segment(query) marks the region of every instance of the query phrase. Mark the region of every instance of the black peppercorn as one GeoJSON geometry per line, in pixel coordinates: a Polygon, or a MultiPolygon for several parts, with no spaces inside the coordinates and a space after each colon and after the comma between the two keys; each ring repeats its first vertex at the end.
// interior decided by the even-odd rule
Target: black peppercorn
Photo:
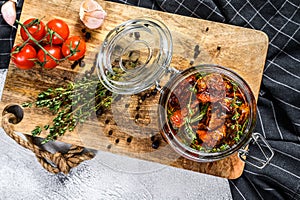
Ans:
{"type": "Polygon", "coordinates": [[[82,67],[86,66],[85,65],[85,61],[81,59],[79,62],[79,66],[82,67]]]}
{"type": "Polygon", "coordinates": [[[138,32],[134,32],[135,39],[138,40],[139,40],[140,36],[140,33],[138,32]]]}
{"type": "Polygon", "coordinates": [[[105,92],[105,95],[109,96],[112,95],[112,92],[108,90],[105,92]]]}
{"type": "Polygon", "coordinates": [[[91,75],[87,70],[85,73],[85,75],[88,79],[91,75]]]}
{"type": "Polygon", "coordinates": [[[127,141],[129,144],[132,140],[132,138],[130,137],[129,138],[128,136],[127,141]]]}
{"type": "Polygon", "coordinates": [[[152,147],[152,148],[157,149],[158,148],[160,143],[159,140],[155,140],[154,142],[153,140],[152,147]]]}
{"type": "Polygon", "coordinates": [[[99,108],[96,112],[97,117],[98,116],[100,116],[104,113],[103,112],[102,108],[99,108]]]}
{"type": "Polygon", "coordinates": [[[115,141],[115,143],[119,143],[119,139],[117,138],[115,141]]]}
{"type": "Polygon", "coordinates": [[[109,130],[108,134],[111,135],[113,134],[113,131],[111,130],[109,130]]]}
{"type": "Polygon", "coordinates": [[[191,60],[190,63],[190,65],[193,65],[194,64],[194,60],[191,60]]]}
{"type": "Polygon", "coordinates": [[[90,32],[86,32],[85,35],[85,39],[88,40],[91,38],[91,33],[90,32]]]}
{"type": "Polygon", "coordinates": [[[196,59],[199,55],[201,51],[199,45],[196,45],[194,49],[194,54],[193,58],[196,59]]]}
{"type": "Polygon", "coordinates": [[[142,95],[144,96],[141,96],[141,100],[144,101],[146,99],[146,95],[142,95]]]}
{"type": "Polygon", "coordinates": [[[151,141],[154,141],[155,140],[155,136],[151,136],[151,141]]]}
{"type": "Polygon", "coordinates": [[[156,88],[152,90],[151,93],[154,97],[157,93],[158,91],[158,90],[156,88]]]}

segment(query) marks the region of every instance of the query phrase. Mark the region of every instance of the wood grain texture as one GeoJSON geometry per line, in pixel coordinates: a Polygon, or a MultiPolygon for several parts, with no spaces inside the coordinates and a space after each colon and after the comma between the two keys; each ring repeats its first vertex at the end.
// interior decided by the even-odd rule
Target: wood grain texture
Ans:
{"type": "MultiPolygon", "coordinates": [[[[154,18],[163,21],[171,31],[174,45],[174,52],[171,66],[181,70],[189,67],[192,60],[194,64],[211,63],[218,64],[229,68],[241,75],[249,84],[257,99],[258,95],[268,46],[268,39],[266,35],[259,31],[198,19],[135,7],[104,1],[98,1],[106,11],[108,15],[103,26],[96,30],[91,31],[92,38],[88,41],[85,59],[86,66],[82,68],[78,67],[72,70],[68,61],[62,63],[56,68],[52,70],[47,70],[36,67],[32,70],[24,71],[17,69],[14,65],[10,64],[0,106],[1,110],[10,103],[21,103],[34,100],[39,92],[51,87],[63,85],[68,80],[76,81],[83,73],[94,65],[98,50],[107,33],[117,25],[129,19],[145,16],[154,18]],[[197,44],[200,48],[200,55],[194,60],[194,49],[197,44]]],[[[106,151],[186,169],[232,179],[239,177],[243,171],[244,163],[238,159],[236,154],[219,161],[208,163],[197,163],[178,156],[160,136],[157,120],[157,109],[159,96],[157,95],[143,102],[139,111],[134,110],[137,104],[137,96],[123,96],[117,101],[113,103],[112,111],[99,118],[94,115],[93,119],[79,126],[73,132],[69,132],[59,139],[65,142],[100,150],[106,151]],[[152,149],[152,139],[161,141],[158,149],[152,149]],[[138,120],[134,120],[137,113],[141,116],[138,120]],[[131,141],[127,142],[129,137],[131,141]]],[[[78,15],[80,0],[55,0],[43,1],[25,0],[21,17],[21,22],[30,17],[44,17],[43,21],[47,22],[53,18],[63,19],[69,24],[71,35],[83,35],[81,30],[85,27],[80,21],[78,15]]],[[[46,109],[24,109],[24,119],[16,125],[14,130],[28,134],[38,125],[50,123],[53,117],[46,109]]],[[[19,30],[16,39],[16,43],[21,42],[19,30]]],[[[167,81],[166,77],[163,81],[167,81]]]]}

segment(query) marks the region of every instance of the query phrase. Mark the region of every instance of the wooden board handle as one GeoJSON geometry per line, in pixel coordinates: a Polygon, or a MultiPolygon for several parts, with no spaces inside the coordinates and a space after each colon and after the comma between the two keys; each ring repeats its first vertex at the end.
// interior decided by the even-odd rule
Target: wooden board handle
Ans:
{"type": "Polygon", "coordinates": [[[11,137],[14,140],[20,145],[32,151],[36,156],[41,165],[48,171],[52,173],[56,173],[63,172],[64,174],[68,174],[70,170],[78,165],[83,161],[92,159],[94,157],[94,153],[90,152],[83,153],[84,148],[79,146],[72,145],[67,153],[63,154],[59,152],[54,153],[54,154],[44,150],[41,150],[40,147],[34,144],[31,136],[25,134],[27,141],[23,139],[15,133],[13,128],[13,124],[17,124],[21,122],[24,114],[21,106],[17,104],[9,104],[3,109],[2,116],[2,126],[7,135],[11,137]],[[56,165],[54,167],[49,161],[50,161],[56,165]]]}

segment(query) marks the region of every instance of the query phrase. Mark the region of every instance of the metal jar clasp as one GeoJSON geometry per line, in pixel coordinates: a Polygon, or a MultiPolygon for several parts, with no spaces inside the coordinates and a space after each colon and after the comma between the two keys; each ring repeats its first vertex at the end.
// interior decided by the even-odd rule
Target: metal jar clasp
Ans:
{"type": "Polygon", "coordinates": [[[241,160],[247,164],[249,164],[257,168],[262,169],[268,164],[273,157],[274,156],[274,152],[269,144],[263,136],[259,133],[253,133],[252,136],[252,138],[248,141],[246,145],[238,151],[238,155],[241,160]],[[264,157],[263,158],[259,158],[254,156],[249,155],[249,150],[245,149],[247,148],[249,143],[251,143],[259,147],[261,153],[260,157],[264,157]],[[260,145],[259,141],[263,142],[260,145]]]}

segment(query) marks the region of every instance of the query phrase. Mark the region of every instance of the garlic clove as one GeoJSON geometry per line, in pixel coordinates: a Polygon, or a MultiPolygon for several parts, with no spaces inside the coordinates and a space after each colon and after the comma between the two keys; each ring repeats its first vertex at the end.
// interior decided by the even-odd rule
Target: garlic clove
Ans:
{"type": "Polygon", "coordinates": [[[94,29],[98,28],[102,25],[107,14],[106,13],[100,5],[94,0],[84,0],[81,4],[79,14],[81,20],[84,24],[84,25],[90,29],[94,29]]]}
{"type": "Polygon", "coordinates": [[[95,29],[101,26],[103,23],[105,16],[103,13],[104,12],[98,11],[94,11],[92,12],[86,13],[83,19],[85,23],[86,26],[90,29],[95,29]]]}
{"type": "Polygon", "coordinates": [[[88,12],[97,10],[99,6],[99,4],[93,0],[86,0],[82,2],[82,6],[84,9],[84,10],[88,12]]]}
{"type": "Polygon", "coordinates": [[[11,1],[8,1],[4,3],[1,8],[1,13],[3,17],[3,18],[7,23],[8,24],[11,26],[13,26],[16,20],[16,7],[15,2],[11,1]]]}

